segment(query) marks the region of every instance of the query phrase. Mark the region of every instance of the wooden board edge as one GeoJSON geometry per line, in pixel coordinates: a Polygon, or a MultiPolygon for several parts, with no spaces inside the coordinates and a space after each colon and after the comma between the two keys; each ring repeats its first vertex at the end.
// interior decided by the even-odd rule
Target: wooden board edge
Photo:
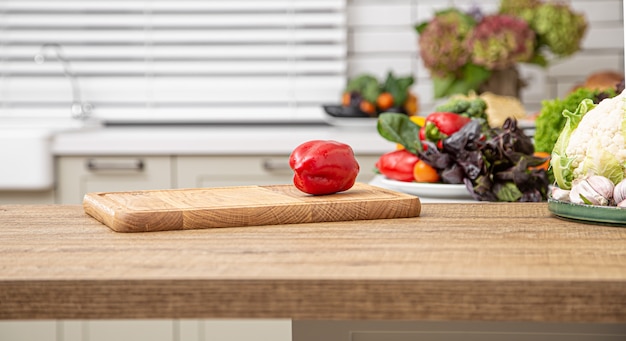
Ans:
{"type": "Polygon", "coordinates": [[[93,192],[85,194],[83,198],[83,211],[115,232],[152,232],[170,230],[178,230],[183,229],[183,223],[182,212],[179,211],[165,210],[158,212],[137,212],[129,211],[124,207],[107,198],[105,195],[110,192],[93,192]],[[147,225],[141,222],[146,221],[145,216],[150,216],[153,224],[147,225]]]}
{"type": "MultiPolygon", "coordinates": [[[[362,207],[358,210],[359,214],[352,216],[345,216],[340,219],[333,218],[328,212],[339,212],[341,204],[330,202],[323,202],[311,209],[307,217],[296,217],[292,219],[278,219],[260,224],[250,224],[244,223],[240,224],[226,223],[218,226],[209,224],[195,224],[191,227],[186,225],[190,214],[200,214],[207,209],[169,210],[165,209],[158,212],[134,212],[106,197],[107,194],[124,192],[91,192],[84,195],[83,202],[83,208],[86,213],[116,232],[153,232],[171,230],[218,228],[225,227],[238,227],[325,222],[385,219],[418,217],[421,213],[421,203],[419,197],[400,192],[358,182],[357,189],[374,190],[388,194],[391,197],[372,202],[362,202],[362,207]],[[382,201],[395,203],[398,205],[394,210],[380,211],[378,207],[382,201]],[[152,221],[151,225],[146,225],[145,221],[152,221]],[[148,215],[152,219],[144,219],[148,215]],[[159,218],[155,219],[156,214],[159,218]]],[[[271,188],[290,187],[290,185],[268,185],[264,186],[233,186],[239,188],[271,188]]],[[[146,190],[141,192],[161,191],[163,190],[146,190]]],[[[174,191],[186,189],[170,189],[174,191]]],[[[307,202],[301,205],[308,206],[307,202]]],[[[242,207],[242,212],[247,209],[242,207]]]]}

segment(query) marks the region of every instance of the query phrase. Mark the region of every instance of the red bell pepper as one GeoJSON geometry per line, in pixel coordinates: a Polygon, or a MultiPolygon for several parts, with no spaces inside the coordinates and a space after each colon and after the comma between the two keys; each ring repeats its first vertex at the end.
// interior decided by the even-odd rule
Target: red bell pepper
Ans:
{"type": "Polygon", "coordinates": [[[306,193],[316,195],[321,195],[330,194],[347,190],[353,186],[360,169],[359,165],[350,146],[336,141],[328,140],[313,140],[304,143],[295,148],[292,152],[289,159],[289,165],[294,171],[294,175],[293,182],[296,188],[306,193]]]}
{"type": "Polygon", "coordinates": [[[414,168],[419,159],[416,155],[403,149],[386,153],[381,156],[375,165],[379,172],[389,179],[407,182],[412,182],[414,179],[414,168]]]}
{"type": "Polygon", "coordinates": [[[458,131],[466,124],[472,120],[470,118],[451,112],[435,112],[427,116],[424,124],[420,130],[420,140],[427,140],[433,142],[437,142],[444,139],[458,131]]]}

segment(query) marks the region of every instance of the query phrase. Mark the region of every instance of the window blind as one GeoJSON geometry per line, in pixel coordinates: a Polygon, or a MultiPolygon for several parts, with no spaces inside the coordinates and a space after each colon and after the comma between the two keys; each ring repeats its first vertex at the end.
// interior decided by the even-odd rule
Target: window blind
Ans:
{"type": "Polygon", "coordinates": [[[90,106],[92,116],[107,123],[194,122],[231,122],[316,121],[323,118],[321,104],[337,102],[346,79],[346,0],[260,0],[254,1],[232,0],[215,1],[207,0],[183,1],[65,0],[53,1],[3,0],[0,5],[0,117],[68,117],[72,103],[78,99],[90,106]]]}

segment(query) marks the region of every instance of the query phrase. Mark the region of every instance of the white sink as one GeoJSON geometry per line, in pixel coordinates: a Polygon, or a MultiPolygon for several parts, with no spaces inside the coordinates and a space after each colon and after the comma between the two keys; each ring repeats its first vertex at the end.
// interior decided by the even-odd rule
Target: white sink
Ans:
{"type": "Polygon", "coordinates": [[[0,168],[0,190],[42,190],[52,188],[54,181],[54,176],[53,157],[50,150],[51,146],[52,133],[48,130],[20,128],[6,129],[3,126],[0,130],[0,160],[2,160],[2,165],[0,168]]]}
{"type": "Polygon", "coordinates": [[[54,163],[51,149],[53,136],[56,132],[79,129],[83,126],[82,122],[75,120],[54,120],[26,119],[20,120],[0,118],[0,191],[19,190],[44,190],[52,188],[54,184],[54,163]]]}

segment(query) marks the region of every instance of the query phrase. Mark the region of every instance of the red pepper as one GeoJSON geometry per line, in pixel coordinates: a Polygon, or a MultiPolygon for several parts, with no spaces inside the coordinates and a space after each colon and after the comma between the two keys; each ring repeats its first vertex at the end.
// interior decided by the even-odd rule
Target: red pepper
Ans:
{"type": "Polygon", "coordinates": [[[390,179],[407,182],[412,182],[414,179],[414,168],[419,159],[416,155],[404,149],[397,150],[383,154],[376,163],[376,167],[382,175],[390,179]]]}
{"type": "Polygon", "coordinates": [[[451,112],[435,112],[427,116],[424,124],[420,130],[420,140],[426,140],[434,142],[437,142],[453,134],[462,128],[466,124],[472,120],[470,118],[451,112]]]}
{"type": "Polygon", "coordinates": [[[350,146],[336,141],[328,140],[313,140],[304,143],[295,148],[291,154],[289,160],[289,165],[294,171],[294,175],[293,182],[296,188],[306,193],[316,195],[321,195],[330,194],[347,190],[353,186],[360,169],[359,165],[350,146]]]}

